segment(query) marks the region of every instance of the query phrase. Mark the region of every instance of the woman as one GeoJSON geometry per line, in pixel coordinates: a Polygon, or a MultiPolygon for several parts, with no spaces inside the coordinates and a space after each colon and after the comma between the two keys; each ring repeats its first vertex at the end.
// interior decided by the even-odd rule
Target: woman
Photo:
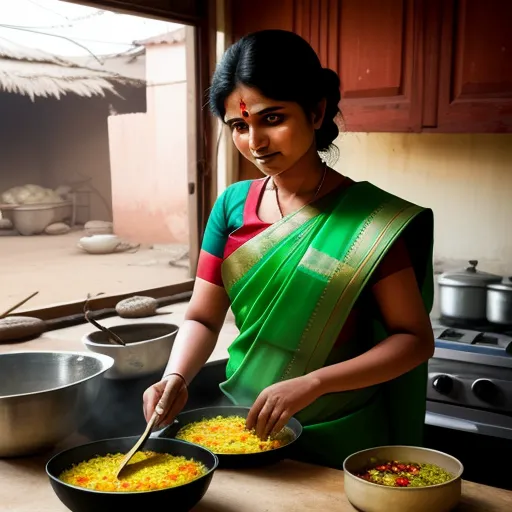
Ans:
{"type": "Polygon", "coordinates": [[[162,415],[161,425],[171,422],[187,402],[187,386],[210,356],[230,305],[241,333],[230,346],[226,380],[220,387],[233,403],[252,407],[246,423],[262,438],[280,430],[293,414],[306,426],[299,445],[301,458],[340,468],[345,457],[357,450],[381,444],[421,444],[425,411],[426,363],[433,353],[434,341],[428,314],[432,300],[432,212],[381,190],[367,182],[356,182],[328,167],[319,156],[327,154],[339,132],[335,119],[339,115],[340,81],[335,71],[322,68],[318,57],[306,41],[289,31],[269,30],[247,35],[228,49],[216,69],[210,91],[210,110],[230,128],[236,148],[264,174],[262,179],[239,182],[229,187],[216,201],[205,232],[193,295],[163,379],[144,393],[144,416],[150,417],[166,385],[172,388],[170,403],[162,415]]]}

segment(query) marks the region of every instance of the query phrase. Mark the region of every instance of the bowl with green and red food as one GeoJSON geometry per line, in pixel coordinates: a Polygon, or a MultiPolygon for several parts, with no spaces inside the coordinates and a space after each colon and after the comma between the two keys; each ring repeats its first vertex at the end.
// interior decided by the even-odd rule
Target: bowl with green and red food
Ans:
{"type": "Polygon", "coordinates": [[[414,510],[414,512],[449,512],[459,503],[461,494],[461,479],[464,468],[461,462],[453,456],[436,450],[415,446],[382,446],[359,451],[346,458],[343,465],[345,493],[351,504],[357,509],[363,512],[386,512],[397,510],[414,510]]]}

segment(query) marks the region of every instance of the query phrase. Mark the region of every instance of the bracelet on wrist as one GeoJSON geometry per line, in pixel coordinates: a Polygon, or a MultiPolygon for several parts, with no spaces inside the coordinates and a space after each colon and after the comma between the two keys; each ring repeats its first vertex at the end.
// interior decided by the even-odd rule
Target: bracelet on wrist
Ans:
{"type": "Polygon", "coordinates": [[[185,378],[181,373],[175,372],[171,372],[167,374],[165,374],[162,378],[162,380],[164,380],[172,375],[176,375],[176,376],[180,377],[184,384],[186,388],[188,388],[188,384],[185,378]]]}

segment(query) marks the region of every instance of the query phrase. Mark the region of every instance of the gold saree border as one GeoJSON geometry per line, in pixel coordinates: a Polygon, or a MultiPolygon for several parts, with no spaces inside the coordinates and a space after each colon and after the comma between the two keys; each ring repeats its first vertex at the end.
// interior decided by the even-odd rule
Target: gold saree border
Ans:
{"type": "Polygon", "coordinates": [[[284,239],[294,231],[321,213],[315,206],[307,205],[305,207],[273,224],[237,249],[222,263],[221,270],[222,278],[227,292],[255,265],[273,248],[275,248],[277,243],[284,239]]]}
{"type": "Polygon", "coordinates": [[[314,275],[323,277],[327,282],[337,270],[340,262],[337,258],[331,256],[310,246],[306,251],[303,257],[299,263],[299,269],[310,271],[314,275]]]}
{"type": "Polygon", "coordinates": [[[299,342],[296,352],[283,372],[281,381],[308,373],[321,366],[330,352],[337,338],[331,332],[336,322],[342,327],[362,288],[372,266],[382,253],[382,244],[386,247],[394,238],[400,234],[409,221],[425,209],[398,198],[391,198],[391,200],[378,206],[366,220],[358,236],[354,241],[342,260],[338,260],[338,267],[327,284],[315,307],[308,323],[299,342]],[[327,293],[330,288],[343,289],[327,321],[324,316],[317,314],[327,293]],[[299,359],[304,364],[303,353],[307,343],[314,343],[314,347],[302,370],[297,367],[299,359]],[[317,365],[320,358],[321,364],[317,365]]]}

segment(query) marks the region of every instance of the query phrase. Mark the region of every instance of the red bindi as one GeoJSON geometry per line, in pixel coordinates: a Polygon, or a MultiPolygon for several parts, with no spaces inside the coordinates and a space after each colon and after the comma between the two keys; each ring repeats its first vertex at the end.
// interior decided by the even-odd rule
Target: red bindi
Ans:
{"type": "Polygon", "coordinates": [[[249,117],[249,113],[248,113],[246,105],[244,101],[242,100],[240,100],[240,107],[241,113],[243,117],[249,117]]]}

